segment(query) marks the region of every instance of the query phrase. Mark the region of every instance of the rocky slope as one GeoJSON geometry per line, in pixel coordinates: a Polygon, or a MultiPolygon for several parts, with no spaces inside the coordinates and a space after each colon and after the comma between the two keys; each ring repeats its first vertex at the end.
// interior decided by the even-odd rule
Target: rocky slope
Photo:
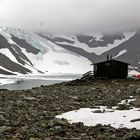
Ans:
{"type": "MultiPolygon", "coordinates": [[[[74,82],[58,84],[50,86],[42,86],[39,88],[33,88],[32,90],[20,91],[16,91],[0,90],[0,140],[17,140],[21,139],[28,140],[81,140],[118,140],[140,139],[140,130],[123,128],[116,129],[108,125],[106,126],[99,125],[92,127],[86,127],[81,123],[69,124],[67,120],[62,119],[57,119],[54,117],[68,111],[75,110],[81,108],[93,108],[96,106],[101,105],[110,107],[115,106],[122,100],[129,99],[131,95],[132,97],[137,98],[136,102],[132,102],[131,105],[136,107],[140,107],[140,90],[139,86],[140,82],[139,80],[114,80],[102,81],[98,80],[94,81],[92,80],[88,80],[88,84],[86,80],[81,83],[74,82]]],[[[126,108],[126,106],[122,107],[121,105],[121,110],[126,108]]]]}

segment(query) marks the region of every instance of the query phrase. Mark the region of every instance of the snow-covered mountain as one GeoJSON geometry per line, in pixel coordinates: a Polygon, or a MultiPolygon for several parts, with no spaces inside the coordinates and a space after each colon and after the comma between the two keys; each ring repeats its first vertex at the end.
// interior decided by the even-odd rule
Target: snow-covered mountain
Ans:
{"type": "Polygon", "coordinates": [[[55,35],[48,33],[41,33],[39,34],[27,32],[23,30],[3,27],[0,27],[0,74],[4,74],[8,75],[13,74],[33,74],[66,73],[84,73],[93,69],[89,64],[96,62],[106,60],[106,54],[112,55],[114,59],[125,61],[130,63],[130,70],[140,71],[140,34],[135,32],[125,32],[121,34],[115,35],[105,35],[97,33],[92,33],[81,35],[55,35]]]}
{"type": "Polygon", "coordinates": [[[34,33],[30,33],[23,30],[10,28],[2,27],[0,27],[0,74],[4,74],[8,75],[15,74],[30,74],[61,73],[83,73],[91,69],[90,63],[91,65],[91,63],[88,59],[84,57],[79,54],[75,53],[64,48],[51,41],[40,36],[34,33]]]}
{"type": "Polygon", "coordinates": [[[74,36],[72,35],[54,35],[49,33],[45,33],[39,34],[43,37],[66,49],[76,53],[85,57],[86,58],[87,58],[92,62],[94,63],[100,61],[106,60],[106,58],[107,54],[112,55],[114,59],[120,60],[123,61],[130,63],[130,69],[140,71],[140,33],[134,32],[123,32],[125,33],[114,35],[105,35],[97,33],[92,33],[81,35],[74,36]]]}

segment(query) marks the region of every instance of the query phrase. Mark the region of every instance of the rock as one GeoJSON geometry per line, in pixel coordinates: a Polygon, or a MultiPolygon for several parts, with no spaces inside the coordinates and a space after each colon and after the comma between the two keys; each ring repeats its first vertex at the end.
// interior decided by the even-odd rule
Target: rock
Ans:
{"type": "Polygon", "coordinates": [[[139,94],[140,94],[140,88],[137,88],[135,92],[139,94]]]}
{"type": "Polygon", "coordinates": [[[139,140],[140,138],[140,132],[134,132],[136,131],[128,133],[127,134],[123,136],[122,140],[139,140]]]}
{"type": "Polygon", "coordinates": [[[23,99],[31,101],[33,100],[37,100],[36,99],[35,97],[27,96],[23,96],[23,99]]]}
{"type": "Polygon", "coordinates": [[[65,126],[63,125],[68,125],[69,124],[67,120],[62,118],[63,119],[57,119],[59,118],[55,119],[54,120],[55,124],[58,125],[65,126]]]}
{"type": "Polygon", "coordinates": [[[131,89],[135,87],[135,85],[134,84],[130,84],[128,87],[128,88],[132,88],[131,89]]]}
{"type": "Polygon", "coordinates": [[[49,137],[45,137],[47,138],[44,138],[44,140],[53,140],[49,137]]]}
{"type": "Polygon", "coordinates": [[[98,140],[105,140],[105,135],[101,134],[98,134],[96,138],[98,140]]]}
{"type": "Polygon", "coordinates": [[[95,111],[91,111],[94,113],[103,113],[102,110],[93,110],[95,111]]]}
{"type": "Polygon", "coordinates": [[[114,134],[110,136],[109,139],[114,140],[118,139],[117,138],[115,134],[114,134]]]}
{"type": "Polygon", "coordinates": [[[140,121],[140,118],[136,119],[130,120],[130,122],[136,122],[140,121]]]}
{"type": "Polygon", "coordinates": [[[50,120],[48,124],[49,127],[53,127],[55,124],[53,120],[50,120]]]}
{"type": "Polygon", "coordinates": [[[55,126],[55,128],[54,126],[55,130],[59,130],[63,127],[59,126],[55,126]]]}
{"type": "Polygon", "coordinates": [[[31,138],[28,140],[36,140],[36,138],[31,138]]]}
{"type": "Polygon", "coordinates": [[[138,98],[136,98],[136,100],[130,102],[130,104],[136,107],[140,107],[140,97],[138,98]]]}
{"type": "Polygon", "coordinates": [[[0,127],[0,134],[11,129],[11,127],[7,126],[4,126],[0,127]]]}
{"type": "Polygon", "coordinates": [[[119,89],[116,91],[119,95],[121,92],[121,90],[119,89]]]}
{"type": "MultiPolygon", "coordinates": [[[[140,105],[138,99],[140,98],[139,89],[140,81],[119,80],[95,80],[88,78],[85,79],[72,81],[70,85],[66,83],[48,86],[44,86],[37,88],[33,88],[32,90],[10,91],[4,90],[0,90],[0,140],[35,140],[72,140],[121,140],[125,140],[140,139],[140,130],[133,129],[121,128],[116,129],[108,125],[104,125],[99,124],[95,126],[91,127],[87,127],[82,123],[76,123],[70,124],[67,120],[63,119],[58,119],[54,117],[56,116],[69,111],[76,110],[80,108],[94,108],[97,110],[92,113],[105,113],[102,109],[95,107],[98,106],[107,106],[113,110],[112,106],[117,106],[121,100],[129,99],[132,94],[134,96],[131,98],[137,98],[136,102],[133,102],[134,106],[140,105]]],[[[118,108],[122,110],[131,108],[126,101],[125,105],[120,105],[118,108]]],[[[138,119],[131,120],[133,124],[133,122],[139,121],[139,117],[138,119]]]]}
{"type": "Polygon", "coordinates": [[[132,106],[124,104],[119,104],[117,108],[115,109],[120,110],[130,110],[130,107],[132,106]]]}

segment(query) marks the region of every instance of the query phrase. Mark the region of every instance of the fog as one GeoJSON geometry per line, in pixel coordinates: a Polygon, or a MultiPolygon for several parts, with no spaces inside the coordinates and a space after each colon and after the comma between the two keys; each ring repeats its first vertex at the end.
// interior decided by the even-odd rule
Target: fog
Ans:
{"type": "Polygon", "coordinates": [[[107,33],[107,34],[120,32],[127,31],[135,31],[140,29],[140,0],[21,0],[0,0],[0,26],[7,26],[25,29],[30,31],[39,32],[65,33],[81,33],[96,32],[107,33]]]}

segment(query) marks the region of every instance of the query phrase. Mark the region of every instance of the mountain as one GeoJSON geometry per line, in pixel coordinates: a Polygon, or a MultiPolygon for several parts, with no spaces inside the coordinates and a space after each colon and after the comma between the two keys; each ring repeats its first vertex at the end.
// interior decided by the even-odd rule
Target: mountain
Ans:
{"type": "Polygon", "coordinates": [[[40,36],[34,33],[27,32],[23,30],[19,29],[0,27],[0,74],[10,75],[31,74],[40,74],[61,73],[83,73],[91,69],[90,63],[91,65],[91,63],[88,59],[84,57],[79,54],[75,53],[64,48],[51,41],[40,36]]]}
{"type": "Polygon", "coordinates": [[[48,33],[42,33],[39,35],[45,38],[66,49],[85,57],[86,58],[87,58],[93,63],[106,60],[107,53],[115,59],[123,61],[130,63],[129,69],[131,70],[135,70],[140,71],[140,33],[134,32],[125,32],[121,34],[111,35],[106,35],[98,33],[92,33],[73,36],[74,35],[55,35],[48,33]]]}
{"type": "Polygon", "coordinates": [[[33,33],[29,32],[19,29],[0,27],[0,74],[12,75],[29,74],[35,75],[40,74],[65,73],[81,74],[93,69],[89,64],[93,63],[106,60],[107,53],[115,59],[123,61],[130,63],[129,69],[131,70],[140,71],[140,46],[139,48],[140,40],[140,33],[134,32],[125,32],[121,34],[113,35],[106,35],[98,33],[93,33],[74,35],[59,35],[47,33],[33,33]]]}

